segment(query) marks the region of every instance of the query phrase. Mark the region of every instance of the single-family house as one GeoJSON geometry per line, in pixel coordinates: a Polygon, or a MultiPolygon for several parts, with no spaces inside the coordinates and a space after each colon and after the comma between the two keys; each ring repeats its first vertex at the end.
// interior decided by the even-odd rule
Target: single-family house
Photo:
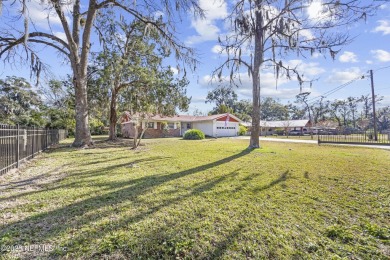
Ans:
{"type": "MultiPolygon", "coordinates": [[[[309,131],[311,124],[309,120],[293,120],[271,121],[265,121],[261,120],[260,123],[260,135],[263,136],[271,135],[276,134],[283,132],[285,133],[294,130],[298,130],[302,132],[309,131]]],[[[249,132],[251,128],[251,123],[244,123],[243,125],[247,127],[249,132]]]]}
{"type": "Polygon", "coordinates": [[[194,116],[186,115],[164,116],[157,115],[149,117],[148,119],[140,119],[136,116],[130,116],[121,122],[123,138],[133,138],[135,130],[133,126],[138,125],[138,134],[142,132],[142,130],[146,128],[144,138],[176,137],[183,136],[188,129],[200,129],[206,136],[215,137],[219,137],[238,136],[239,125],[242,121],[234,115],[227,113],[208,116],[194,116]]]}

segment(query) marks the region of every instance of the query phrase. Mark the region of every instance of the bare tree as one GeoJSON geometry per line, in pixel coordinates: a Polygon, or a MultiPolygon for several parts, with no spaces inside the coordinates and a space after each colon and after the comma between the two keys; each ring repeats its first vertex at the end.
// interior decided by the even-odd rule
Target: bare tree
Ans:
{"type": "MultiPolygon", "coordinates": [[[[92,144],[88,121],[87,84],[87,66],[91,45],[90,41],[93,30],[95,19],[101,9],[116,8],[118,20],[125,15],[146,24],[150,27],[154,27],[165,41],[165,45],[173,49],[177,58],[187,63],[195,63],[192,49],[185,47],[175,35],[175,18],[180,12],[193,11],[195,15],[204,15],[196,0],[164,0],[156,2],[152,0],[129,1],[121,0],[89,0],[81,4],[81,0],[68,1],[56,0],[43,0],[39,2],[50,12],[54,12],[60,21],[61,27],[66,37],[66,41],[62,39],[53,32],[50,18],[48,14],[49,29],[40,31],[38,26],[35,26],[34,21],[30,19],[28,9],[28,0],[14,0],[7,7],[18,9],[16,17],[4,17],[4,11],[2,22],[0,26],[0,58],[8,63],[29,61],[31,70],[39,78],[40,72],[46,68],[39,52],[39,45],[51,47],[58,51],[70,63],[73,74],[73,81],[76,99],[76,128],[74,146],[83,146],[92,144]],[[165,24],[156,22],[161,18],[157,13],[164,13],[165,24]],[[14,28],[18,24],[25,24],[20,28],[14,28]],[[19,23],[18,20],[24,20],[24,23],[19,23]]],[[[1,0],[0,6],[5,5],[1,0]]]]}
{"type": "Polygon", "coordinates": [[[305,108],[308,113],[309,119],[311,123],[313,123],[312,121],[311,110],[308,102],[308,98],[311,93],[309,92],[303,92],[296,96],[297,102],[299,103],[303,103],[305,106],[305,108]]]}
{"type": "Polygon", "coordinates": [[[223,70],[228,70],[230,74],[230,80],[235,82],[242,68],[246,69],[248,76],[252,78],[252,89],[253,107],[252,128],[249,148],[259,148],[260,97],[261,81],[260,69],[273,68],[276,78],[284,76],[290,79],[294,74],[301,87],[305,80],[304,76],[298,73],[296,67],[291,67],[282,59],[291,53],[303,56],[317,52],[324,54],[328,52],[333,59],[338,51],[338,47],[349,43],[351,39],[346,28],[351,24],[361,19],[365,19],[372,11],[373,5],[366,1],[350,0],[330,0],[326,1],[312,0],[239,0],[234,2],[233,7],[228,19],[234,32],[219,39],[222,49],[227,55],[227,60],[214,71],[214,75],[222,78],[223,70]]]}
{"type": "Polygon", "coordinates": [[[352,97],[348,97],[347,100],[351,116],[352,116],[352,124],[355,129],[356,127],[356,123],[357,119],[356,118],[357,112],[357,108],[360,101],[360,99],[358,98],[352,97]]]}
{"type": "Polygon", "coordinates": [[[325,97],[321,96],[319,100],[315,101],[310,107],[310,109],[312,112],[313,121],[312,124],[314,125],[318,123],[319,121],[323,121],[326,119],[326,115],[329,111],[329,105],[330,101],[326,101],[324,102],[325,97]]]}

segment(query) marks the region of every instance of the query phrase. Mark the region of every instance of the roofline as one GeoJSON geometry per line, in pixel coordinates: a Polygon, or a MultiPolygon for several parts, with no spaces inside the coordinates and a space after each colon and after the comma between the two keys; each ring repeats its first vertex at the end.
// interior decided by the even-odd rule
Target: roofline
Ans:
{"type": "MultiPolygon", "coordinates": [[[[180,115],[177,115],[178,119],[177,117],[178,120],[172,120],[172,122],[195,122],[210,121],[219,119],[228,115],[239,122],[240,123],[244,122],[243,121],[237,117],[232,114],[228,113],[226,113],[222,114],[214,115],[217,117],[213,118],[201,118],[204,117],[212,117],[210,116],[191,116],[195,119],[190,120],[182,119],[180,119],[180,115]]],[[[172,117],[167,116],[166,119],[162,118],[160,119],[156,119],[150,118],[148,119],[157,122],[162,122],[167,121],[170,119],[172,119],[172,117]]],[[[123,124],[132,123],[133,121],[131,120],[129,121],[124,122],[120,123],[123,124]]],[[[188,116],[186,115],[181,115],[184,116],[188,116]]]]}
{"type": "Polygon", "coordinates": [[[229,115],[229,117],[231,117],[236,120],[240,123],[244,122],[243,121],[237,117],[232,114],[228,113],[223,113],[225,114],[220,114],[220,116],[215,118],[216,119],[218,119],[225,116],[229,115]]]}

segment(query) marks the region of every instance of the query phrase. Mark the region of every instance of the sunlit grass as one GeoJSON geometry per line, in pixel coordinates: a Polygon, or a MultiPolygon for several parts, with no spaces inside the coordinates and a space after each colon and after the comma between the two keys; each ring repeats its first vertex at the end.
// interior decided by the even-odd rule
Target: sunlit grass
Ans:
{"type": "Polygon", "coordinates": [[[7,259],[19,254],[20,258],[30,258],[32,254],[57,258],[150,258],[254,258],[275,259],[308,258],[325,259],[335,257],[373,259],[388,259],[390,255],[390,151],[372,149],[263,142],[263,148],[250,151],[246,149],[249,140],[219,139],[209,139],[198,141],[186,141],[178,139],[156,139],[145,141],[145,145],[135,151],[129,149],[129,141],[114,143],[99,141],[94,149],[73,149],[64,145],[43,155],[18,174],[8,174],[0,178],[0,209],[3,216],[0,228],[0,245],[4,248],[17,245],[46,244],[56,246],[55,250],[48,252],[3,252],[7,259]]]}

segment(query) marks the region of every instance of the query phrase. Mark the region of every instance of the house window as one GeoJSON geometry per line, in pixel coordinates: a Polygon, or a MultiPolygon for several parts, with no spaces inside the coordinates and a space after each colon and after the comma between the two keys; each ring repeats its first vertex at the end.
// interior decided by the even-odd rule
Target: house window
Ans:
{"type": "Polygon", "coordinates": [[[187,129],[191,129],[191,123],[187,123],[187,129]]]}
{"type": "Polygon", "coordinates": [[[174,129],[174,123],[168,123],[168,128],[170,129],[174,129]]]}
{"type": "Polygon", "coordinates": [[[147,124],[148,128],[154,128],[154,122],[148,122],[148,126],[147,124]]]}

